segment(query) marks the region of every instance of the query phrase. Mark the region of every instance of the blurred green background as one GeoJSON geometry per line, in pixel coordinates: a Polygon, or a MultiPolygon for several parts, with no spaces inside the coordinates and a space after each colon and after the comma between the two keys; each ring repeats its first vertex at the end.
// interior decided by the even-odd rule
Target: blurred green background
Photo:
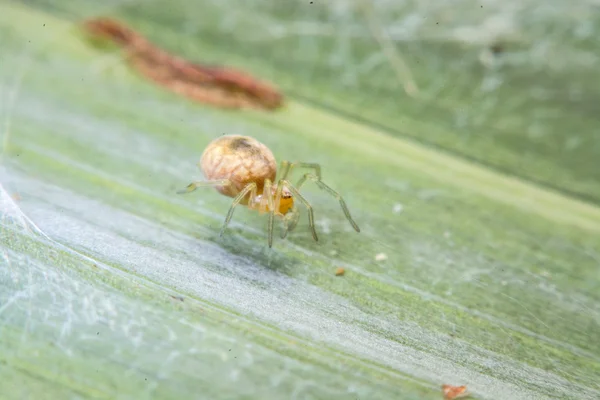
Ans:
{"type": "Polygon", "coordinates": [[[600,398],[600,139],[598,51],[599,7],[592,1],[342,1],[256,0],[234,1],[1,1],[0,6],[0,68],[2,133],[0,263],[0,398],[441,399],[441,384],[467,384],[475,399],[600,398]],[[174,193],[201,175],[195,164],[207,143],[223,133],[251,135],[270,147],[277,158],[321,163],[324,181],[342,193],[362,231],[354,233],[335,200],[311,184],[302,189],[314,207],[320,243],[313,243],[303,211],[301,224],[287,239],[266,247],[266,218],[238,208],[224,238],[217,236],[231,200],[209,189],[181,197],[174,193]],[[225,111],[186,100],[149,83],[126,66],[117,50],[91,47],[76,24],[95,15],[119,18],[162,47],[197,62],[238,67],[279,85],[287,96],[286,108],[275,112],[225,111]],[[345,267],[346,275],[335,277],[336,267],[345,267]]]}

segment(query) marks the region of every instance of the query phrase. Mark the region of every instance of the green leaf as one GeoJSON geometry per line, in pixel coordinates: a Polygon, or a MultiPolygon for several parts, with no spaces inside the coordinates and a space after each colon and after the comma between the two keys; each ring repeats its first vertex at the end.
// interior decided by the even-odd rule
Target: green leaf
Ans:
{"type": "Polygon", "coordinates": [[[573,34],[565,28],[580,15],[591,17],[584,3],[560,14],[531,3],[517,13],[504,3],[489,6],[467,1],[451,5],[400,6],[384,1],[365,9],[365,2],[274,2],[256,0],[235,2],[118,3],[33,1],[0,3],[0,63],[2,127],[0,279],[0,377],[5,398],[64,398],[441,399],[441,384],[467,385],[475,399],[600,398],[600,194],[598,118],[590,106],[598,94],[597,72],[586,64],[596,43],[585,35],[593,20],[573,34]],[[183,196],[174,193],[201,175],[195,166],[205,146],[218,135],[235,133],[253,136],[271,148],[278,159],[321,163],[324,181],[342,194],[362,232],[354,232],[335,199],[309,183],[302,189],[315,211],[320,242],[313,242],[304,212],[296,231],[267,248],[266,217],[238,207],[224,237],[218,235],[231,200],[208,188],[183,196]],[[118,17],[169,50],[201,62],[234,65],[281,85],[289,97],[286,107],[278,112],[224,111],[188,101],[151,84],[130,71],[116,50],[93,47],[73,23],[100,13],[118,17]],[[420,91],[416,97],[406,95],[402,78],[385,56],[376,37],[382,32],[394,42],[420,91]],[[498,41],[506,48],[490,66],[480,61],[480,53],[498,41]],[[558,27],[547,39],[541,26],[558,27]],[[485,42],[483,33],[501,32],[485,42]],[[346,269],[345,276],[334,275],[338,266],[346,269]]]}

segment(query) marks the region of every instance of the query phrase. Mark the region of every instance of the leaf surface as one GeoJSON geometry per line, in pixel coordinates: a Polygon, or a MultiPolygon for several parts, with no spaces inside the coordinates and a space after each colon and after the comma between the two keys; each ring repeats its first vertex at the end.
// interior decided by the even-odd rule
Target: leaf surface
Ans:
{"type": "MultiPolygon", "coordinates": [[[[536,70],[528,64],[518,71],[498,71],[510,83],[491,93],[478,92],[474,76],[492,74],[474,66],[474,48],[432,39],[408,43],[410,66],[421,56],[425,67],[412,69],[426,100],[407,97],[385,60],[371,60],[376,67],[366,75],[366,54],[379,57],[358,2],[283,7],[256,0],[225,13],[223,2],[207,2],[197,9],[188,2],[102,5],[89,2],[3,2],[0,23],[3,135],[4,149],[0,174],[2,214],[0,273],[0,374],[6,398],[220,398],[441,399],[441,384],[467,385],[475,399],[594,398],[600,397],[600,220],[598,170],[597,116],[577,108],[578,100],[554,98],[545,105],[525,95],[553,78],[541,77],[529,86],[519,83],[536,70]],[[266,244],[266,218],[239,207],[224,237],[218,235],[231,200],[210,189],[183,196],[174,193],[201,175],[195,165],[208,142],[225,133],[251,135],[269,146],[279,160],[318,162],[323,168],[323,180],[343,195],[362,232],[358,235],[347,222],[336,199],[308,184],[302,191],[314,207],[320,242],[312,241],[304,209],[300,226],[284,240],[276,239],[272,250],[266,244]],[[200,61],[236,65],[282,85],[289,96],[287,107],[277,113],[221,111],[180,98],[141,79],[122,62],[119,53],[92,48],[72,23],[107,11],[129,22],[162,47],[200,61]],[[489,103],[503,105],[465,131],[451,121],[462,108],[473,118],[489,103]],[[548,140],[521,133],[542,123],[526,113],[548,114],[551,108],[563,126],[544,119],[548,140]],[[552,146],[577,137],[590,144],[565,153],[552,146]],[[562,129],[568,122],[579,126],[580,134],[562,129]],[[347,270],[344,276],[334,275],[338,266],[347,270]]],[[[579,85],[587,72],[574,77],[575,59],[555,90],[579,85]]],[[[374,13],[384,27],[407,10],[376,8],[374,13]]],[[[460,18],[446,14],[446,25],[466,26],[482,17],[467,13],[460,18]]],[[[597,80],[581,87],[580,100],[597,96],[597,80]]],[[[541,34],[533,30],[516,42],[523,47],[541,34]]],[[[565,50],[581,50],[567,42],[565,50]]]]}

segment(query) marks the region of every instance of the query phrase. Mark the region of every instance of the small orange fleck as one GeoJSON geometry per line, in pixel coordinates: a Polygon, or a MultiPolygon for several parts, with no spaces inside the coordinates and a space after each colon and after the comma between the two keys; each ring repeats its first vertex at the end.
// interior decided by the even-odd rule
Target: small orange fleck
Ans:
{"type": "Polygon", "coordinates": [[[338,276],[344,275],[345,271],[345,269],[341,267],[338,267],[335,272],[335,275],[338,276]]]}
{"type": "Polygon", "coordinates": [[[452,400],[465,397],[469,395],[467,391],[467,386],[463,385],[464,386],[455,386],[446,384],[442,384],[442,388],[444,399],[448,400],[452,400]]]}

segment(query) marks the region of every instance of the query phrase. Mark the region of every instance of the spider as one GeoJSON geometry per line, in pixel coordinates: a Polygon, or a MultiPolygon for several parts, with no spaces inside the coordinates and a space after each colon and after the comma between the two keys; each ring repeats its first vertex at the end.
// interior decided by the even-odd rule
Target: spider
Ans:
{"type": "Polygon", "coordinates": [[[295,228],[299,220],[299,212],[294,203],[296,199],[307,208],[310,228],[314,240],[319,241],[315,228],[313,209],[309,202],[301,195],[300,188],[307,181],[311,181],[337,199],[346,217],[354,229],[360,233],[360,229],[352,218],[344,200],[338,193],[321,181],[321,168],[319,164],[311,163],[282,161],[280,167],[280,176],[276,183],[277,169],[276,161],[271,151],[263,144],[250,136],[232,135],[224,135],[214,140],[206,147],[198,164],[207,180],[191,182],[185,189],[176,192],[180,194],[190,193],[201,187],[214,187],[220,193],[233,199],[220,233],[221,237],[233,215],[235,207],[241,204],[260,213],[269,213],[268,226],[268,245],[272,248],[274,219],[275,215],[283,221],[282,240],[295,228]],[[305,173],[295,186],[287,178],[293,167],[313,169],[313,173],[305,173]]]}

